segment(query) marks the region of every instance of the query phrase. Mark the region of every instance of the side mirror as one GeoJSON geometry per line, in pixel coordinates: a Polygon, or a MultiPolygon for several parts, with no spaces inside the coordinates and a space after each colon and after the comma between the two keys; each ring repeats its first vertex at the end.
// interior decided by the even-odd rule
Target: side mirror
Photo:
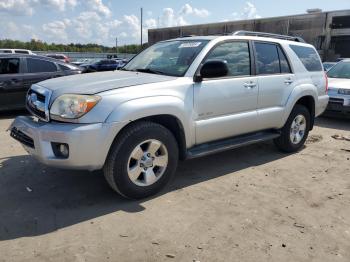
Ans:
{"type": "Polygon", "coordinates": [[[227,61],[223,60],[211,60],[206,62],[205,62],[200,71],[200,76],[197,76],[196,79],[201,78],[199,79],[208,78],[215,78],[227,76],[229,69],[228,71],[227,61]]]}

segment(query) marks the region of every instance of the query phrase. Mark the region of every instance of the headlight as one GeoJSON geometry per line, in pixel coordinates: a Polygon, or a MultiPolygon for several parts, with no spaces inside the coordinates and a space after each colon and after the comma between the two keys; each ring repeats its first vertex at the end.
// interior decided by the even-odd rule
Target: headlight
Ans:
{"type": "Polygon", "coordinates": [[[50,117],[55,120],[75,119],[79,118],[88,112],[100,101],[101,97],[93,95],[84,95],[67,94],[57,97],[51,106],[50,113],[50,117]]]}
{"type": "Polygon", "coordinates": [[[338,93],[344,95],[350,95],[350,89],[338,89],[338,93]]]}

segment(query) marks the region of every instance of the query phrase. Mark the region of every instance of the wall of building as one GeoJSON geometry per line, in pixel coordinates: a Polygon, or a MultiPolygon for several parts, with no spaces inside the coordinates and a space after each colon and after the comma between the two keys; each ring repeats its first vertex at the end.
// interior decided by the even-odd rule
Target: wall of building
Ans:
{"type": "Polygon", "coordinates": [[[315,46],[324,60],[331,61],[341,57],[350,56],[349,52],[350,46],[350,10],[345,10],[341,11],[324,12],[309,14],[269,18],[240,21],[206,24],[156,29],[149,30],[148,35],[149,45],[160,41],[188,35],[223,35],[232,33],[241,30],[256,31],[298,36],[305,38],[305,41],[315,46]]]}

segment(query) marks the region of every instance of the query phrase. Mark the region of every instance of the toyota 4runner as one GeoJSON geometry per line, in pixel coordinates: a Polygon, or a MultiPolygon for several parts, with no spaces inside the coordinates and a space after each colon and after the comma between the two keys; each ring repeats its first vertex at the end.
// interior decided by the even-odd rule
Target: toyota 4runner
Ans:
{"type": "Polygon", "coordinates": [[[178,160],[198,157],[262,141],[273,139],[277,147],[284,152],[294,152],[301,149],[314,123],[314,119],[324,111],[328,103],[327,80],[318,54],[314,47],[299,38],[263,33],[241,31],[229,36],[186,37],[160,42],[143,51],[133,59],[120,71],[71,76],[49,80],[32,85],[27,95],[26,106],[33,116],[18,116],[10,126],[11,136],[21,142],[26,150],[44,164],[64,168],[94,170],[103,169],[105,177],[111,187],[125,197],[137,199],[155,194],[165,186],[175,172],[178,160]]]}

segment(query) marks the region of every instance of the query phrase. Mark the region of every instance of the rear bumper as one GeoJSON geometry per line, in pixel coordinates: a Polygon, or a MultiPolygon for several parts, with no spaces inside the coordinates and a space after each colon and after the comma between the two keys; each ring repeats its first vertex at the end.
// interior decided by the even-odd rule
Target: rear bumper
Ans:
{"type": "Polygon", "coordinates": [[[326,114],[329,115],[345,115],[350,117],[350,97],[348,96],[342,96],[338,95],[336,96],[330,96],[330,100],[326,109],[326,114]]]}
{"type": "Polygon", "coordinates": [[[106,159],[110,147],[116,135],[124,125],[121,123],[106,123],[84,124],[56,123],[37,122],[31,117],[25,117],[21,116],[16,118],[10,127],[12,137],[21,142],[26,151],[43,163],[50,166],[72,169],[95,170],[102,168],[106,159]],[[64,159],[56,156],[53,149],[52,143],[60,143],[69,145],[69,154],[68,158],[64,159]]]}

